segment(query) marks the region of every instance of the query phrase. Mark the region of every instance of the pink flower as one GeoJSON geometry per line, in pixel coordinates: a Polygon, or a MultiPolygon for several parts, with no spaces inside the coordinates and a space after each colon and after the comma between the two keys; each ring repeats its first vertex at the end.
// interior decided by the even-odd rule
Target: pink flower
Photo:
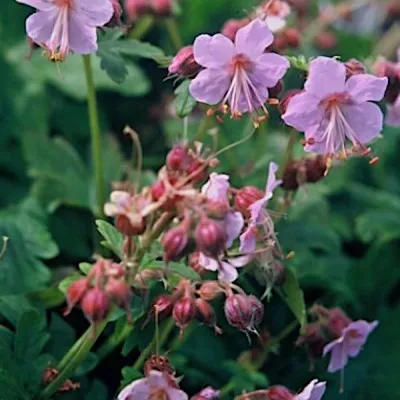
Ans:
{"type": "MultiPolygon", "coordinates": [[[[200,102],[212,105],[221,103],[224,111],[229,103],[231,115],[237,118],[246,112],[252,113],[261,107],[266,115],[268,113],[264,104],[269,96],[267,88],[273,88],[286,72],[290,65],[287,59],[277,54],[271,53],[264,53],[265,49],[273,43],[273,34],[261,20],[257,19],[237,31],[234,43],[224,35],[218,34],[213,36],[203,35],[198,36],[194,43],[194,55],[196,62],[204,68],[191,83],[190,90],[193,97],[200,102]]],[[[254,118],[255,124],[261,119],[257,114],[254,118]]]]}
{"type": "Polygon", "coordinates": [[[321,400],[325,392],[326,388],[326,382],[320,382],[319,383],[317,379],[313,379],[303,390],[303,391],[295,396],[295,400],[321,400]]]}
{"type": "Polygon", "coordinates": [[[399,127],[400,127],[400,94],[396,99],[395,103],[391,104],[387,104],[387,110],[386,119],[385,121],[388,126],[399,127]]]}
{"type": "Polygon", "coordinates": [[[118,400],[131,400],[136,399],[145,400],[149,400],[157,398],[166,398],[169,400],[188,400],[188,396],[174,384],[168,380],[168,376],[161,372],[155,370],[151,370],[148,376],[145,378],[140,379],[133,382],[121,391],[118,396],[118,400]]]}
{"type": "Polygon", "coordinates": [[[64,60],[70,50],[78,54],[89,54],[97,51],[97,40],[96,27],[105,25],[113,16],[114,11],[111,1],[107,0],[17,0],[18,2],[26,4],[39,10],[29,17],[26,22],[26,27],[27,35],[36,43],[45,47],[49,52],[50,59],[56,61],[64,60]]]}
{"type": "Polygon", "coordinates": [[[201,191],[207,198],[213,201],[217,201],[223,203],[229,203],[228,196],[228,190],[230,186],[229,181],[229,176],[224,174],[218,174],[214,172],[210,174],[209,181],[205,184],[203,186],[201,191]]]}
{"type": "Polygon", "coordinates": [[[289,4],[284,0],[268,0],[256,10],[257,16],[266,23],[269,28],[273,33],[285,27],[286,25],[286,21],[291,11],[289,4]]]}
{"type": "Polygon", "coordinates": [[[327,57],[318,57],[310,63],[309,75],[303,92],[295,96],[291,99],[283,116],[285,123],[300,131],[305,132],[306,143],[305,150],[332,156],[338,153],[341,157],[346,157],[348,152],[345,144],[347,139],[352,143],[354,152],[369,153],[365,146],[378,136],[383,127],[383,116],[380,108],[371,101],[379,101],[383,98],[388,82],[388,78],[380,78],[367,74],[352,75],[346,82],[346,67],[338,61],[327,57]]]}
{"type": "Polygon", "coordinates": [[[267,182],[265,190],[265,194],[263,198],[254,202],[249,208],[250,210],[250,222],[247,229],[240,237],[241,244],[240,247],[240,252],[249,253],[255,251],[258,230],[258,226],[262,226],[267,237],[274,234],[274,228],[273,223],[266,208],[268,201],[273,197],[273,191],[283,182],[276,179],[276,173],[279,167],[276,163],[271,162],[269,166],[269,170],[267,182]]]}
{"type": "Polygon", "coordinates": [[[380,322],[376,321],[369,323],[363,320],[359,320],[351,323],[343,329],[340,337],[325,346],[323,352],[323,356],[331,352],[331,357],[327,372],[335,372],[344,369],[349,357],[355,358],[361,350],[371,332],[376,328],[379,323],[380,322]]]}

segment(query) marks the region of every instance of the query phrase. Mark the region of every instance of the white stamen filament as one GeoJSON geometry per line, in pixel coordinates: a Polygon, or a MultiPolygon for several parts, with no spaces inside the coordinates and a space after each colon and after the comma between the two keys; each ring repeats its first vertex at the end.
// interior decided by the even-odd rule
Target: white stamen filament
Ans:
{"type": "Polygon", "coordinates": [[[62,7],[59,11],[57,17],[51,36],[47,44],[47,46],[50,51],[50,57],[57,59],[64,59],[69,49],[68,36],[68,26],[69,12],[67,7],[62,7]]]}

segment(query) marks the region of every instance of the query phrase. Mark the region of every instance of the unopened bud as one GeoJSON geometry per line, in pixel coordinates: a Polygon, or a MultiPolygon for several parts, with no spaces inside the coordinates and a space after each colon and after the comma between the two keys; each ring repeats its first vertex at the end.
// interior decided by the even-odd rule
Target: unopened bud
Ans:
{"type": "Polygon", "coordinates": [[[203,283],[197,291],[198,295],[203,299],[207,301],[210,301],[214,299],[217,295],[223,291],[217,281],[207,281],[203,283]]]}
{"type": "Polygon", "coordinates": [[[226,21],[221,31],[222,34],[227,37],[233,41],[235,41],[235,38],[238,31],[240,29],[247,25],[249,23],[249,19],[231,19],[227,21],[226,21]]]}
{"type": "Polygon", "coordinates": [[[243,331],[254,331],[255,318],[259,319],[260,309],[254,310],[254,304],[253,300],[246,295],[240,294],[232,294],[227,297],[224,306],[224,312],[229,324],[243,331]]]}
{"type": "Polygon", "coordinates": [[[220,395],[220,391],[215,389],[211,387],[206,387],[198,393],[191,398],[191,400],[215,400],[219,399],[220,395]]]}
{"type": "Polygon", "coordinates": [[[111,278],[108,281],[105,287],[106,294],[120,307],[125,309],[128,313],[128,319],[130,319],[130,303],[132,295],[131,290],[129,286],[125,281],[111,278]]]}
{"type": "Polygon", "coordinates": [[[199,223],[196,228],[195,235],[197,250],[201,252],[210,257],[217,257],[225,248],[226,238],[226,234],[223,229],[221,225],[215,221],[204,216],[199,223]]]}
{"type": "Polygon", "coordinates": [[[287,49],[288,45],[288,42],[286,36],[283,32],[276,32],[272,46],[272,50],[276,51],[277,52],[281,52],[287,49]]]}
{"type": "Polygon", "coordinates": [[[320,49],[325,50],[329,50],[333,48],[337,45],[337,39],[336,35],[332,32],[327,31],[323,31],[323,32],[318,33],[316,37],[314,42],[316,46],[320,49]]]}
{"type": "Polygon", "coordinates": [[[286,92],[286,93],[281,102],[280,101],[279,109],[282,115],[285,114],[290,101],[291,101],[294,96],[303,92],[303,90],[297,89],[296,89],[286,92]]]}
{"type": "Polygon", "coordinates": [[[108,297],[101,289],[97,288],[93,288],[88,291],[85,295],[81,301],[81,307],[85,315],[89,321],[94,322],[98,322],[103,321],[106,317],[109,311],[110,307],[110,302],[108,297]]]}
{"type": "Polygon", "coordinates": [[[194,60],[193,46],[186,46],[181,48],[175,56],[172,61],[168,69],[170,74],[177,74],[181,76],[188,77],[192,77],[196,76],[201,69],[201,66],[194,60]]]}
{"type": "Polygon", "coordinates": [[[306,325],[305,332],[298,338],[296,342],[296,346],[300,346],[305,344],[309,353],[311,357],[316,358],[320,358],[323,353],[323,349],[327,342],[326,338],[322,334],[321,329],[321,325],[318,323],[311,323],[306,325]]]}
{"type": "Polygon", "coordinates": [[[191,296],[185,296],[175,302],[172,313],[174,319],[176,324],[181,330],[181,333],[185,329],[196,316],[196,309],[197,309],[195,301],[191,296]]]}
{"type": "Polygon", "coordinates": [[[171,313],[174,303],[172,296],[168,295],[160,295],[154,302],[152,307],[152,311],[153,313],[158,315],[158,318],[163,318],[167,316],[171,313]]]}
{"type": "Polygon", "coordinates": [[[337,338],[341,336],[343,329],[347,327],[352,321],[345,313],[342,309],[338,308],[334,308],[329,310],[328,323],[326,327],[329,333],[333,338],[337,338]]]}
{"type": "Polygon", "coordinates": [[[185,171],[188,166],[192,158],[189,156],[188,149],[186,146],[179,145],[175,145],[169,152],[166,159],[166,165],[168,169],[175,171],[185,171]]]}
{"type": "Polygon", "coordinates": [[[172,11],[172,0],[150,0],[152,9],[155,14],[162,17],[171,15],[172,11]]]}
{"type": "Polygon", "coordinates": [[[115,225],[118,230],[125,235],[128,236],[140,235],[145,231],[146,227],[146,221],[140,214],[136,214],[130,218],[124,214],[118,214],[115,218],[115,225]]]}
{"type": "Polygon", "coordinates": [[[247,186],[237,191],[236,196],[235,195],[234,205],[237,210],[242,213],[245,217],[250,218],[250,211],[249,207],[255,202],[263,198],[265,194],[261,190],[256,187],[252,186],[247,186]]]}
{"type": "Polygon", "coordinates": [[[125,0],[125,8],[126,14],[129,20],[130,21],[134,21],[139,17],[143,15],[148,13],[151,10],[150,5],[150,0],[125,0]]]}
{"type": "Polygon", "coordinates": [[[284,386],[276,385],[277,386],[273,386],[266,390],[267,394],[266,398],[269,400],[295,400],[295,395],[293,395],[291,391],[285,387],[284,386]]]}
{"type": "Polygon", "coordinates": [[[348,61],[344,63],[344,64],[346,68],[346,79],[348,79],[352,76],[366,73],[366,68],[364,64],[359,61],[355,59],[352,59],[348,61]]]}
{"type": "Polygon", "coordinates": [[[164,261],[167,263],[171,261],[177,261],[187,254],[187,252],[189,241],[189,237],[188,230],[184,221],[182,224],[178,226],[171,229],[165,233],[161,241],[164,251],[164,261]]]}
{"type": "Polygon", "coordinates": [[[318,155],[311,159],[306,159],[306,176],[307,182],[311,183],[315,183],[323,179],[326,175],[328,167],[328,161],[326,157],[322,155],[318,155]]]}
{"type": "Polygon", "coordinates": [[[262,321],[264,316],[264,307],[260,300],[256,297],[253,295],[249,295],[248,298],[253,308],[253,320],[255,325],[259,325],[262,321]]]}
{"type": "Polygon", "coordinates": [[[197,314],[200,320],[209,326],[214,328],[216,332],[220,333],[222,331],[216,325],[216,317],[214,309],[211,306],[208,302],[201,298],[197,298],[195,301],[197,309],[197,314]]]}
{"type": "Polygon", "coordinates": [[[283,90],[284,87],[283,82],[282,80],[279,80],[277,84],[273,87],[268,89],[270,99],[277,99],[283,90]]]}
{"type": "Polygon", "coordinates": [[[199,160],[193,160],[189,165],[187,169],[187,174],[191,176],[191,179],[193,183],[198,183],[203,181],[206,180],[206,179],[208,175],[208,171],[207,167],[204,166],[204,162],[202,162],[199,160]]]}
{"type": "Polygon", "coordinates": [[[220,219],[224,219],[229,211],[230,211],[230,207],[229,204],[224,201],[212,200],[208,200],[206,204],[206,209],[207,213],[211,218],[220,219]]]}
{"type": "Polygon", "coordinates": [[[194,253],[190,255],[189,260],[189,266],[196,272],[201,275],[203,273],[206,271],[202,265],[200,263],[200,253],[197,251],[194,252],[194,253]]]}
{"type": "Polygon", "coordinates": [[[122,26],[121,18],[122,12],[122,8],[119,2],[119,0],[110,0],[113,8],[113,15],[111,19],[106,25],[108,27],[122,26]]]}
{"type": "Polygon", "coordinates": [[[85,277],[74,282],[68,287],[67,292],[67,300],[68,306],[64,313],[64,316],[68,315],[71,311],[74,306],[79,303],[82,298],[88,289],[89,282],[85,277]]]}
{"type": "Polygon", "coordinates": [[[296,48],[300,45],[300,41],[301,37],[299,30],[296,28],[286,28],[284,32],[284,33],[286,37],[287,43],[289,47],[296,48]]]}

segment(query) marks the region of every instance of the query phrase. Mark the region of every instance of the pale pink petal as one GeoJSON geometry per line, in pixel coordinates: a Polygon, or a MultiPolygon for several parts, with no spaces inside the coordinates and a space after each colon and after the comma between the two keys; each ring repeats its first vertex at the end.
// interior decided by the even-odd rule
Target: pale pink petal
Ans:
{"type": "Polygon", "coordinates": [[[271,15],[272,16],[267,16],[264,20],[267,25],[272,32],[276,32],[280,30],[286,26],[286,20],[283,18],[279,16],[275,16],[271,15]]]}
{"type": "Polygon", "coordinates": [[[112,4],[110,0],[74,0],[74,9],[73,14],[78,17],[83,23],[92,27],[102,26],[109,22],[112,17],[114,12],[112,4]]]}
{"type": "Polygon", "coordinates": [[[325,392],[326,388],[326,382],[320,382],[319,383],[317,379],[314,379],[304,388],[302,392],[295,396],[295,400],[320,400],[323,396],[325,392]]]}
{"type": "Polygon", "coordinates": [[[218,261],[207,256],[203,253],[200,252],[199,257],[199,264],[204,268],[211,271],[215,271],[218,270],[219,266],[219,262],[218,261]]]}
{"type": "Polygon", "coordinates": [[[184,392],[181,390],[169,387],[166,391],[166,393],[169,397],[168,396],[168,400],[188,400],[188,395],[184,392]]]}
{"type": "Polygon", "coordinates": [[[229,182],[229,175],[223,174],[218,174],[214,172],[211,173],[208,181],[203,186],[201,190],[202,194],[204,194],[207,198],[211,200],[218,201],[226,203],[228,202],[228,190],[230,185],[229,182]]]}
{"type": "Polygon", "coordinates": [[[127,386],[120,392],[118,396],[118,400],[129,400],[136,397],[136,398],[145,399],[149,397],[151,393],[151,386],[149,382],[148,378],[143,378],[138,380],[137,380],[127,386]]]}
{"type": "Polygon", "coordinates": [[[387,104],[386,109],[387,107],[387,110],[385,122],[388,126],[396,127],[400,127],[400,97],[399,95],[395,102],[393,105],[387,104]]]}
{"type": "Polygon", "coordinates": [[[266,206],[268,202],[269,198],[265,197],[255,202],[249,207],[251,216],[250,219],[253,223],[259,223],[260,221],[262,212],[266,206]]]}
{"type": "Polygon", "coordinates": [[[328,372],[335,372],[344,368],[348,361],[348,356],[344,346],[345,346],[345,342],[337,340],[329,344],[324,347],[323,354],[325,355],[329,352],[331,352],[331,356],[330,361],[328,367],[328,372]]]}
{"type": "Polygon", "coordinates": [[[343,334],[345,337],[347,354],[352,357],[356,357],[359,353],[366,342],[369,335],[378,325],[380,322],[376,321],[369,323],[366,321],[360,320],[353,322],[349,325],[343,330],[343,334]]]}
{"type": "Polygon", "coordinates": [[[49,11],[57,7],[54,4],[51,0],[15,0],[19,3],[25,4],[30,6],[38,10],[43,11],[49,11]]]}
{"type": "Polygon", "coordinates": [[[259,56],[254,63],[254,67],[250,74],[251,79],[254,84],[269,87],[273,87],[277,84],[279,80],[283,78],[287,71],[291,67],[289,61],[284,57],[274,53],[267,53],[259,56]]]}
{"type": "Polygon", "coordinates": [[[56,9],[50,11],[40,11],[33,14],[28,17],[26,21],[26,30],[27,34],[32,40],[38,44],[46,43],[50,38],[54,28],[58,14],[58,10],[56,9]]]}
{"type": "Polygon", "coordinates": [[[231,40],[221,34],[217,34],[213,36],[207,35],[201,35],[196,38],[193,47],[194,56],[197,63],[202,66],[208,68],[218,68],[225,67],[232,59],[235,54],[235,48],[231,40]]]}
{"type": "Polygon", "coordinates": [[[310,63],[309,74],[305,86],[305,90],[321,100],[332,94],[342,92],[345,86],[346,70],[344,64],[332,58],[319,56],[310,63]]]}
{"type": "Polygon", "coordinates": [[[240,252],[245,253],[251,253],[256,249],[257,233],[257,229],[255,225],[256,224],[250,224],[243,234],[240,237],[240,249],[239,247],[240,252]]]}
{"type": "Polygon", "coordinates": [[[198,101],[204,103],[212,105],[219,103],[222,99],[228,90],[231,80],[230,76],[223,70],[205,69],[199,73],[195,79],[193,79],[190,85],[190,92],[193,97],[198,101]]]}
{"type": "Polygon", "coordinates": [[[71,15],[69,19],[68,30],[68,40],[69,48],[73,51],[78,54],[89,54],[95,52],[97,49],[97,37],[96,28],[85,24],[82,21],[75,13],[75,15],[71,15]]]}
{"type": "Polygon", "coordinates": [[[293,127],[299,131],[304,132],[310,129],[313,129],[320,124],[321,121],[324,117],[324,113],[323,109],[319,104],[320,100],[312,94],[304,92],[294,96],[289,102],[286,112],[282,117],[286,124],[293,127]]]}
{"type": "Polygon", "coordinates": [[[251,255],[245,255],[243,256],[233,257],[227,258],[227,262],[236,268],[239,268],[244,266],[250,263],[253,258],[253,256],[251,255]]]}
{"type": "Polygon", "coordinates": [[[166,377],[164,373],[155,370],[151,370],[147,378],[151,386],[155,388],[159,388],[166,389],[170,386],[166,377]]]}
{"type": "Polygon", "coordinates": [[[256,19],[244,27],[238,30],[235,40],[235,44],[236,50],[238,54],[244,54],[253,60],[256,60],[273,41],[273,37],[272,33],[265,23],[258,19],[256,19]]]}
{"type": "Polygon", "coordinates": [[[228,98],[228,101],[231,108],[242,113],[250,112],[256,109],[265,103],[269,96],[268,90],[266,85],[262,85],[255,83],[250,75],[248,77],[251,81],[253,89],[247,86],[247,91],[243,90],[240,92],[239,99],[235,104],[233,95],[234,93],[233,91],[228,98]]]}
{"type": "MultiPolygon", "coordinates": [[[[357,141],[362,144],[368,144],[377,137],[383,128],[383,113],[377,105],[372,103],[367,102],[361,104],[341,106],[342,112],[348,124],[353,132],[349,131],[349,135],[354,135],[357,141]]],[[[350,136],[347,137],[351,140],[350,136]]]]}
{"type": "Polygon", "coordinates": [[[226,262],[223,261],[220,263],[218,276],[219,280],[225,281],[232,282],[236,280],[238,276],[238,273],[235,267],[230,264],[226,262]]]}
{"type": "Polygon", "coordinates": [[[227,234],[226,247],[227,249],[231,247],[234,241],[239,235],[242,230],[244,224],[244,220],[243,215],[239,212],[235,212],[229,211],[224,220],[224,225],[226,236],[227,234]]]}
{"type": "Polygon", "coordinates": [[[362,103],[368,101],[378,101],[382,100],[386,90],[388,83],[388,78],[384,77],[380,78],[373,75],[367,74],[358,74],[350,77],[347,81],[345,85],[345,91],[351,95],[352,101],[358,103],[362,103]]]}
{"type": "Polygon", "coordinates": [[[276,178],[276,174],[278,171],[279,167],[276,163],[272,162],[269,165],[269,169],[266,187],[265,190],[265,197],[268,199],[272,198],[273,194],[273,192],[282,182],[282,180],[276,178]]]}
{"type": "Polygon", "coordinates": [[[112,203],[106,203],[104,206],[104,214],[107,216],[114,216],[121,212],[121,209],[114,204],[112,203]]]}

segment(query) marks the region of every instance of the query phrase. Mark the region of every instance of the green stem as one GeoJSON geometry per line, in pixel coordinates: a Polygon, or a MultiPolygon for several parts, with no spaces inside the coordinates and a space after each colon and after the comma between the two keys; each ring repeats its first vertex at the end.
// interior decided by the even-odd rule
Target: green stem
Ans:
{"type": "Polygon", "coordinates": [[[87,92],[88,110],[90,126],[92,155],[95,177],[96,189],[97,207],[96,214],[100,217],[104,216],[103,208],[106,194],[105,189],[104,174],[100,127],[99,122],[98,110],[95,87],[90,55],[83,55],[83,60],[86,79],[87,92]]]}
{"type": "Polygon", "coordinates": [[[220,389],[220,397],[222,398],[228,394],[233,390],[235,389],[236,385],[236,384],[234,380],[232,380],[230,381],[220,389]]]}
{"type": "Polygon", "coordinates": [[[56,393],[59,388],[65,381],[71,377],[75,370],[87,356],[92,347],[100,335],[103,331],[107,324],[107,319],[98,324],[95,331],[93,331],[94,327],[90,327],[84,334],[78,342],[73,346],[60,362],[56,368],[59,372],[59,374],[54,381],[51,382],[44,388],[39,397],[43,400],[49,398],[56,393]],[[63,368],[58,368],[61,364],[63,368]],[[79,342],[79,345],[76,344],[79,342]]]}
{"type": "MultiPolygon", "coordinates": [[[[149,345],[144,349],[139,357],[136,361],[133,366],[136,370],[140,370],[144,364],[147,359],[155,349],[157,341],[157,337],[155,335],[149,345]]],[[[165,322],[160,330],[160,336],[158,341],[158,345],[160,350],[167,340],[169,335],[173,329],[176,324],[172,318],[165,322]]]]}
{"type": "Polygon", "coordinates": [[[146,35],[149,30],[153,27],[155,21],[154,16],[150,15],[144,15],[144,16],[140,18],[134,27],[130,32],[129,34],[129,38],[137,40],[139,40],[144,36],[146,35]]]}
{"type": "Polygon", "coordinates": [[[175,19],[173,18],[168,18],[165,23],[169,36],[176,50],[180,50],[183,46],[183,42],[175,19]]]}
{"type": "Polygon", "coordinates": [[[113,352],[118,346],[122,344],[129,335],[133,329],[134,325],[126,323],[120,332],[115,331],[98,349],[96,353],[99,359],[103,359],[113,352]]]}
{"type": "Polygon", "coordinates": [[[294,129],[290,135],[284,154],[280,163],[279,170],[277,174],[277,175],[281,179],[287,166],[292,159],[293,157],[293,149],[295,145],[297,143],[298,133],[294,129]]]}

